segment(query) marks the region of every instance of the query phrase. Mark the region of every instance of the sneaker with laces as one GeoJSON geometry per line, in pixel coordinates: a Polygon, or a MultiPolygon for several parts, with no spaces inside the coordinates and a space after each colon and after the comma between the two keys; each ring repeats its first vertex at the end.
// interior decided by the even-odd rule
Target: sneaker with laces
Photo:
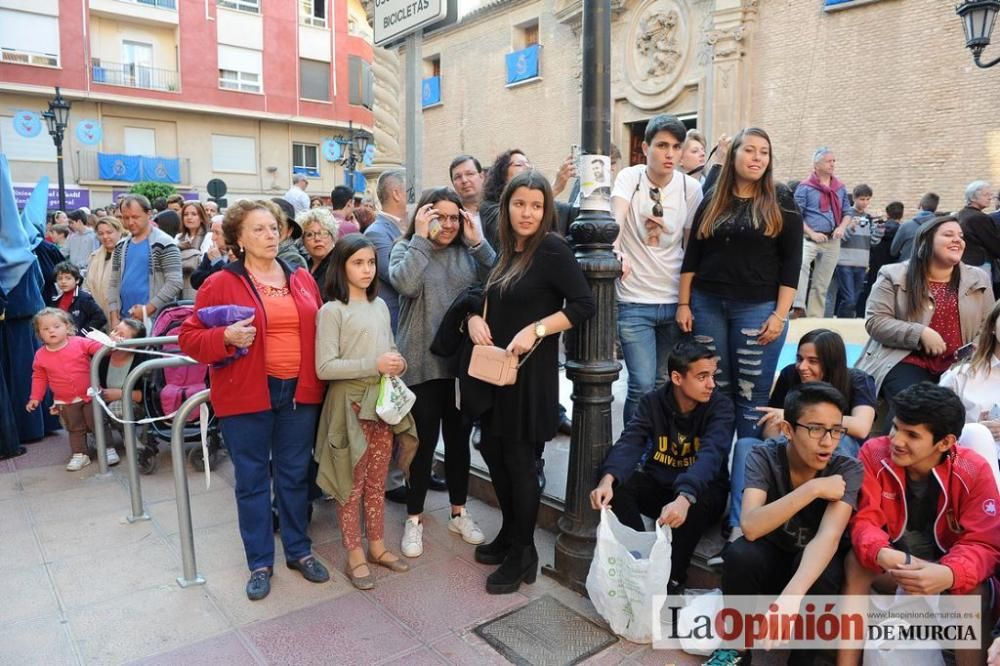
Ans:
{"type": "Polygon", "coordinates": [[[66,471],[78,471],[90,464],[91,461],[88,455],[84,454],[74,454],[70,460],[66,467],[66,471]]]}
{"type": "Polygon", "coordinates": [[[750,666],[751,662],[751,657],[749,652],[740,652],[736,650],[726,649],[719,649],[714,651],[707,661],[703,663],[703,666],[750,666]]]}
{"type": "Polygon", "coordinates": [[[449,519],[448,528],[450,532],[461,535],[462,539],[467,543],[474,545],[482,544],[485,540],[485,536],[479,527],[463,507],[459,516],[453,516],[449,519]]]}
{"type": "Polygon", "coordinates": [[[117,453],[116,449],[112,447],[107,447],[107,455],[106,459],[109,466],[113,466],[119,464],[120,460],[119,454],[117,453]]]}
{"type": "Polygon", "coordinates": [[[408,517],[404,522],[404,530],[401,542],[401,551],[404,556],[410,558],[415,558],[420,556],[423,552],[422,539],[423,525],[419,522],[408,517]]]}

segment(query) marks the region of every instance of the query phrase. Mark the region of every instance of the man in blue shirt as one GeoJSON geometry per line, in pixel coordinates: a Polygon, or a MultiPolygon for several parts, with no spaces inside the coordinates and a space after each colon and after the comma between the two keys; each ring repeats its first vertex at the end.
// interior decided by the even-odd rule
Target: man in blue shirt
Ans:
{"type": "Polygon", "coordinates": [[[813,158],[814,171],[807,180],[801,181],[795,192],[795,200],[803,217],[804,227],[802,264],[793,310],[793,316],[823,317],[828,289],[839,259],[840,246],[851,217],[848,213],[850,206],[845,185],[834,176],[836,157],[829,147],[821,147],[815,151],[813,158]],[[810,283],[810,270],[813,278],[810,283]]]}

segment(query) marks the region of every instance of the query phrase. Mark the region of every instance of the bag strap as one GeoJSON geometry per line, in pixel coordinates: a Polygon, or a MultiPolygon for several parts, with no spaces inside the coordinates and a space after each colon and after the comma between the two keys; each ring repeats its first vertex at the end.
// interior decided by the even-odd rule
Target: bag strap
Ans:
{"type": "Polygon", "coordinates": [[[519,359],[517,366],[518,370],[524,364],[531,355],[538,347],[543,339],[541,338],[537,338],[533,346],[521,357],[519,359]]]}

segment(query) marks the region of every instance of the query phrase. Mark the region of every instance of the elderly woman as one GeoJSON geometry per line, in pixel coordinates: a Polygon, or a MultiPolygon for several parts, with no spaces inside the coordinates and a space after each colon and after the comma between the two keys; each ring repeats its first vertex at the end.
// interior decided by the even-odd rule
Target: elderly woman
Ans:
{"type": "Polygon", "coordinates": [[[330,254],[338,237],[337,224],[330,211],[324,208],[316,208],[299,214],[295,219],[302,230],[303,245],[309,257],[309,268],[318,285],[324,285],[330,254]]]}
{"type": "Polygon", "coordinates": [[[311,542],[306,532],[308,504],[307,474],[325,387],[317,377],[315,367],[316,317],[321,301],[316,284],[305,269],[293,269],[277,258],[280,210],[270,201],[240,201],[228,209],[222,226],[226,244],[236,250],[237,259],[207,279],[197,293],[196,310],[217,305],[236,305],[252,308],[254,316],[226,325],[206,327],[196,313],[186,320],[180,330],[180,349],[201,363],[211,363],[211,400],[234,466],[240,530],[251,575],[246,590],[249,600],[260,600],[269,594],[274,558],[271,506],[272,471],[286,564],[312,582],[324,582],[330,577],[326,569],[311,555],[311,542]]]}
{"type": "Polygon", "coordinates": [[[105,315],[109,315],[107,292],[111,273],[112,257],[115,246],[119,241],[124,233],[124,229],[121,223],[116,217],[101,217],[96,226],[96,234],[101,245],[91,254],[84,284],[84,289],[92,295],[105,315]]]}
{"type": "Polygon", "coordinates": [[[196,289],[191,285],[191,276],[198,268],[203,254],[206,249],[206,242],[209,238],[209,217],[200,202],[186,202],[181,209],[181,220],[182,228],[175,238],[181,254],[182,274],[184,283],[181,298],[190,300],[194,298],[196,289]]]}

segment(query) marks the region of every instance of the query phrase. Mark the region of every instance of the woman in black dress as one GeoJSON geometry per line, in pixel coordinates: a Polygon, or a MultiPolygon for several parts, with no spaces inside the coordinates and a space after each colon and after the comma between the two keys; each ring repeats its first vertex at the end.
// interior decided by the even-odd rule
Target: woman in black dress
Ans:
{"type": "Polygon", "coordinates": [[[476,547],[475,558],[481,563],[502,565],[487,579],[486,592],[503,595],[517,590],[521,582],[532,583],[537,575],[538,558],[533,537],[540,498],[535,469],[535,447],[554,437],[558,427],[558,334],[590,318],[595,310],[591,291],[567,243],[554,232],[555,209],[551,186],[537,171],[525,171],[511,178],[500,199],[498,260],[486,283],[486,317],[473,315],[467,325],[473,344],[499,346],[523,359],[515,385],[493,388],[489,408],[479,415],[482,429],[481,452],[487,463],[503,517],[503,526],[493,542],[476,547]]]}

